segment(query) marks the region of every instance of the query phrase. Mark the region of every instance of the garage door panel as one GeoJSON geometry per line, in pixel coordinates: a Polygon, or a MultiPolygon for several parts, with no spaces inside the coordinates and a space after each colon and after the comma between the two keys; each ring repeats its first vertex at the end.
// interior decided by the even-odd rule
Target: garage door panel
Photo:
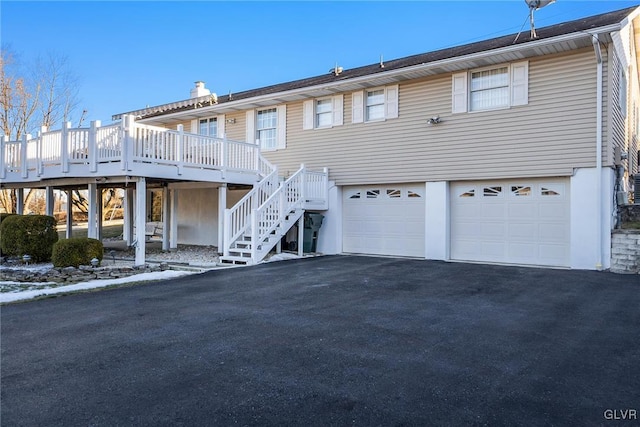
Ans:
{"type": "Polygon", "coordinates": [[[525,180],[478,182],[451,184],[451,259],[557,266],[569,266],[569,236],[570,204],[568,179],[531,179],[525,180]]]}
{"type": "Polygon", "coordinates": [[[508,239],[517,241],[524,239],[528,240],[535,239],[539,228],[537,224],[529,223],[509,223],[508,228],[508,239]]]}
{"type": "Polygon", "coordinates": [[[424,257],[424,246],[425,210],[424,187],[416,184],[402,185],[395,184],[387,186],[363,187],[358,188],[348,187],[344,189],[343,210],[343,252],[383,255],[410,256],[424,257]],[[353,199],[349,196],[357,193],[367,196],[353,199]]]}

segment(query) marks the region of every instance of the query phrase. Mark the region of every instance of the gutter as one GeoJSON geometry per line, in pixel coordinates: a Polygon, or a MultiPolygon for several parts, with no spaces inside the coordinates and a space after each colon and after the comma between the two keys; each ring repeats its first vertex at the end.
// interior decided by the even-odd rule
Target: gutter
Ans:
{"type": "MultiPolygon", "coordinates": [[[[307,96],[309,92],[326,90],[330,88],[338,92],[343,91],[340,86],[351,86],[371,81],[378,77],[383,80],[396,77],[409,72],[426,71],[432,68],[437,68],[466,61],[472,61],[503,54],[507,54],[519,51],[525,48],[534,49],[561,42],[567,42],[593,35],[586,31],[580,31],[546,39],[540,39],[524,43],[512,45],[492,50],[484,51],[401,68],[339,81],[335,83],[326,83],[294,89],[282,92],[276,92],[259,96],[221,103],[208,107],[199,108],[198,111],[205,112],[214,112],[219,109],[230,108],[244,109],[244,106],[263,101],[271,101],[276,98],[299,95],[307,96]]],[[[617,23],[595,29],[590,30],[602,34],[620,30],[621,24],[617,23]]],[[[178,117],[186,111],[175,112],[158,116],[154,116],[148,119],[156,120],[160,117],[167,118],[178,117]]],[[[164,105],[179,104],[195,100],[185,100],[152,107],[150,109],[160,108],[164,105]]],[[[132,113],[128,112],[112,116],[112,120],[118,120],[121,116],[132,113]]],[[[144,117],[138,121],[144,124],[144,117]]]]}
{"type": "Polygon", "coordinates": [[[597,73],[596,124],[596,168],[597,182],[596,186],[597,220],[597,246],[596,263],[595,267],[598,271],[602,270],[603,250],[602,246],[603,238],[603,226],[602,221],[603,217],[602,190],[603,186],[602,181],[603,176],[602,159],[603,137],[602,121],[603,119],[603,60],[598,34],[592,35],[592,41],[597,64],[597,73]]]}

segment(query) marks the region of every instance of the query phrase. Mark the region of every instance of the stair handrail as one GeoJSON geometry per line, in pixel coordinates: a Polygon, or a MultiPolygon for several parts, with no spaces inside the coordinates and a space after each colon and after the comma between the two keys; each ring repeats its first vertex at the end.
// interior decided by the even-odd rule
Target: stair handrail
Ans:
{"type": "Polygon", "coordinates": [[[224,227],[223,250],[224,256],[229,256],[229,251],[232,244],[251,227],[251,212],[267,200],[278,187],[279,183],[278,174],[278,169],[260,155],[259,157],[261,173],[266,172],[268,166],[273,169],[261,180],[237,203],[233,207],[225,209],[224,214],[224,227]]]}
{"type": "MultiPolygon", "coordinates": [[[[304,200],[305,176],[306,170],[303,164],[298,170],[279,186],[267,200],[251,212],[251,256],[253,264],[259,262],[258,257],[258,247],[261,247],[268,237],[284,220],[287,214],[293,210],[302,207],[304,200]]],[[[260,248],[263,253],[265,248],[260,248]]]]}

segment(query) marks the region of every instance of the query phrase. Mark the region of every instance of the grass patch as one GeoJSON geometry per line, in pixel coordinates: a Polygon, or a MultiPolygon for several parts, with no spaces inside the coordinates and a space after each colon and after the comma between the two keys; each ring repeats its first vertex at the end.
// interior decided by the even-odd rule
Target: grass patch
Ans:
{"type": "MultiPolygon", "coordinates": [[[[116,238],[120,237],[123,233],[123,227],[122,223],[117,225],[111,225],[103,226],[102,231],[102,238],[116,238]]],[[[81,228],[72,228],[72,237],[87,237],[87,227],[81,228]]],[[[66,232],[64,229],[58,231],[59,239],[66,239],[66,232]]]]}
{"type": "Polygon", "coordinates": [[[622,223],[621,228],[624,229],[640,229],[640,221],[636,221],[634,222],[630,222],[622,223]]]}

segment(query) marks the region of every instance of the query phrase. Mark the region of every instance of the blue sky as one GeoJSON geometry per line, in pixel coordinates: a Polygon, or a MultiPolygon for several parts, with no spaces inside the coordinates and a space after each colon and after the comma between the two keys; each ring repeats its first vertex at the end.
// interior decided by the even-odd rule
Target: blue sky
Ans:
{"type": "MultiPolygon", "coordinates": [[[[78,121],[82,108],[88,111],[84,124],[97,119],[107,124],[114,114],[188,98],[194,81],[204,80],[208,88],[220,95],[323,74],[336,64],[348,68],[379,62],[380,55],[388,60],[517,32],[528,31],[528,8],[523,0],[484,1],[334,2],[203,1],[191,2],[147,1],[140,2],[110,1],[35,2],[1,0],[0,5],[0,41],[25,59],[50,53],[66,55],[79,79],[80,102],[78,111],[72,119],[78,121]]],[[[538,27],[638,5],[640,1],[591,1],[559,0],[535,13],[538,27]]]]}

